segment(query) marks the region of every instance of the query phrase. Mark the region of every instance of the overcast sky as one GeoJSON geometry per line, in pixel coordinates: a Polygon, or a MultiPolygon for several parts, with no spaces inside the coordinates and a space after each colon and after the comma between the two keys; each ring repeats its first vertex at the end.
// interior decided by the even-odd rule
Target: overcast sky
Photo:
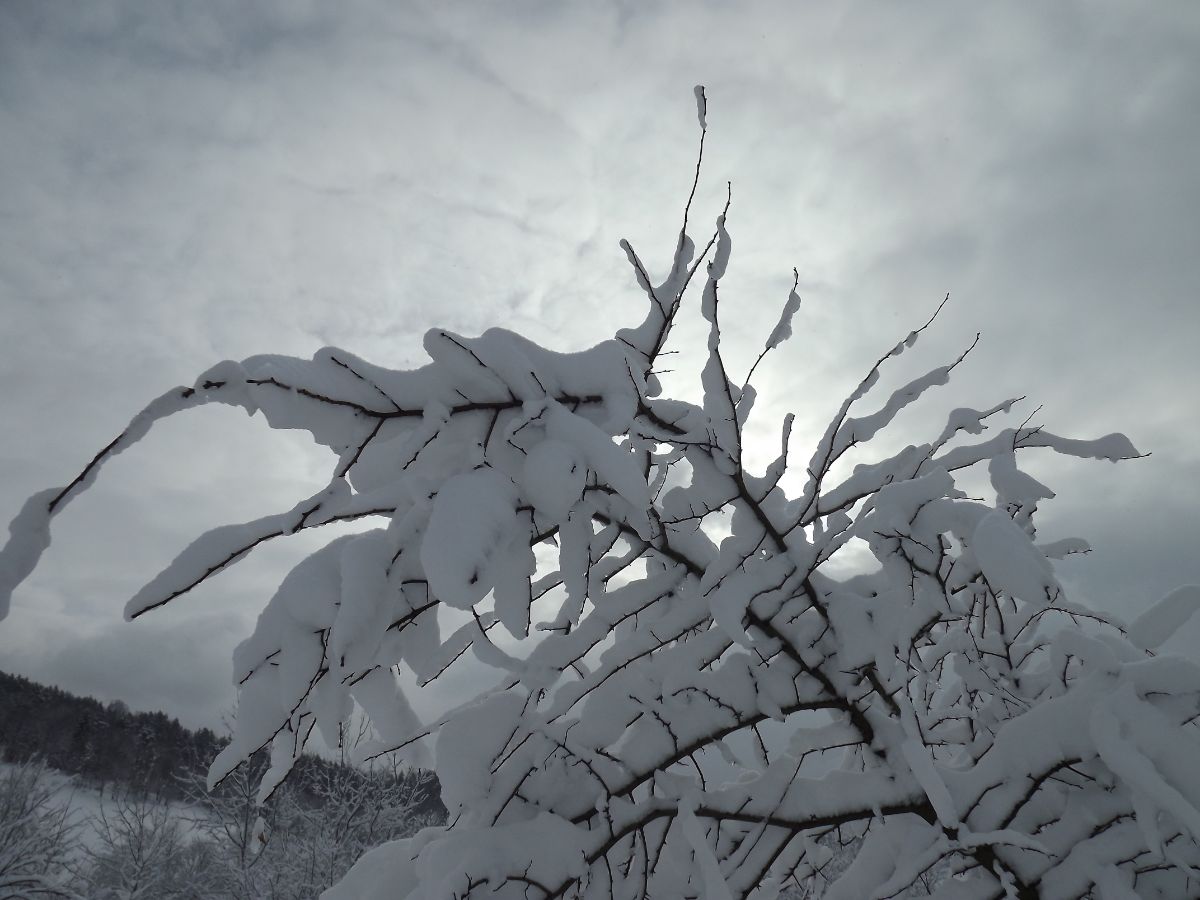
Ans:
{"type": "MultiPolygon", "coordinates": [[[[617,242],[626,236],[659,274],[667,264],[692,173],[698,129],[691,86],[708,85],[710,136],[692,222],[709,230],[731,179],[733,258],[723,292],[732,369],[749,366],[798,269],[804,302],[793,340],[760,369],[756,432],[772,453],[783,412],[796,411],[798,454],[877,355],[925,319],[947,290],[954,297],[912,362],[930,368],[954,358],[979,330],[984,338],[954,383],[896,424],[893,444],[926,442],[948,408],[1028,395],[1013,425],[1041,403],[1035,422],[1072,437],[1123,431],[1151,458],[1118,465],[1039,458],[1034,470],[1060,494],[1044,508],[1042,535],[1087,537],[1096,552],[1060,570],[1076,599],[1128,614],[1180,583],[1200,582],[1200,164],[1200,4],[1076,2],[1009,4],[836,4],[156,2],[64,4],[6,1],[0,11],[0,519],[10,519],[30,492],[69,481],[148,399],[225,359],[270,352],[307,356],[329,343],[395,368],[421,364],[420,335],[435,324],[470,335],[501,324],[557,349],[582,349],[641,317],[642,303],[617,242]]],[[[202,588],[131,624],[120,619],[124,601],[203,529],[290,508],[327,479],[331,461],[296,433],[269,432],[261,421],[224,407],[165,422],[54,522],[54,544],[0,626],[0,668],[143,709],[163,709],[191,725],[214,724],[233,703],[230,656],[287,568],[331,534],[275,542],[202,588]]],[[[695,392],[686,354],[672,386],[695,392]]],[[[675,345],[695,345],[698,326],[682,324],[675,345]]],[[[1196,622],[1175,645],[1200,645],[1196,622]]]]}

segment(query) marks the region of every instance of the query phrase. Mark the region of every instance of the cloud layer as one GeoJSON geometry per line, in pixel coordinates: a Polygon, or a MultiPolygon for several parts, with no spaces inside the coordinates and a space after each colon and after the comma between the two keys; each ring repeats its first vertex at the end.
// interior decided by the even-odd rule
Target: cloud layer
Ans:
{"type": "MultiPolygon", "coordinates": [[[[628,236],[647,258],[665,265],[690,179],[697,131],[690,87],[707,84],[710,106],[706,174],[692,220],[706,229],[732,180],[734,257],[723,294],[741,312],[727,327],[733,362],[749,367],[799,268],[804,302],[793,341],[760,369],[757,427],[769,455],[783,411],[797,412],[797,445],[818,428],[879,352],[921,322],[949,289],[955,298],[923,348],[928,366],[953,358],[982,329],[985,340],[936,404],[897,423],[895,443],[918,442],[947,407],[1026,395],[1047,428],[1084,437],[1122,429],[1152,458],[1118,467],[1046,464],[1039,472],[1061,495],[1047,507],[1046,530],[1089,537],[1099,552],[1066,570],[1067,582],[1097,605],[1129,611],[1180,582],[1200,580],[1192,548],[1198,522],[1200,335],[1200,171],[1189,157],[1200,142],[1199,12],[1183,4],[1153,11],[1115,2],[993,7],[944,3],[922,18],[893,5],[451,4],[92,3],[80,10],[13,1],[0,7],[0,409],[0,516],[12,516],[27,493],[69,479],[148,398],[224,359],[271,351],[301,355],[335,343],[384,365],[418,365],[421,333],[435,324],[472,334],[499,323],[559,348],[583,347],[636,317],[640,300],[616,241],[628,236]]],[[[117,462],[56,527],[56,544],[0,629],[0,665],[79,690],[211,723],[232,700],[228,654],[303,543],[270,549],[143,624],[120,623],[121,602],[203,528],[288,507],[322,478],[326,462],[295,434],[277,435],[228,410],[205,411],[165,427],[117,462]]],[[[699,326],[680,326],[679,347],[695,345],[699,326]]],[[[694,392],[684,353],[675,386],[694,392]]]]}

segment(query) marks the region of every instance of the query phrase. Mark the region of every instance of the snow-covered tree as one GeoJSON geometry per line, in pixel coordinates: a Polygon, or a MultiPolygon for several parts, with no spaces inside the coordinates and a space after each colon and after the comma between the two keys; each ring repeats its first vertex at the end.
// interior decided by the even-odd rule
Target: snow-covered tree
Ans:
{"type": "Polygon", "coordinates": [[[363,774],[348,767],[327,766],[313,772],[304,784],[278,794],[273,830],[264,834],[269,854],[275,851],[273,861],[294,898],[315,897],[342,877],[361,855],[385,842],[412,836],[426,820],[416,811],[424,792],[415,779],[394,779],[382,770],[363,774]]]}
{"type": "Polygon", "coordinates": [[[71,854],[76,843],[79,823],[71,815],[69,804],[56,800],[55,787],[44,764],[38,760],[5,766],[0,773],[0,900],[72,896],[69,886],[71,854]]]}
{"type": "Polygon", "coordinates": [[[262,897],[279,898],[291,896],[284,888],[284,876],[275,860],[286,842],[277,842],[267,854],[266,833],[271,812],[257,801],[257,786],[266,768],[261,753],[241,765],[214,790],[207,789],[207,778],[198,771],[189,773],[181,778],[186,799],[200,813],[192,819],[191,828],[212,848],[219,873],[216,881],[223,896],[236,900],[255,900],[262,897]]]}
{"type": "Polygon", "coordinates": [[[409,773],[377,767],[367,773],[344,765],[312,765],[280,787],[264,806],[257,801],[258,783],[266,769],[266,761],[260,754],[238,768],[214,790],[205,790],[203,776],[187,780],[188,801],[201,812],[190,825],[212,852],[220,895],[235,900],[302,900],[315,897],[339,879],[363,853],[387,841],[410,836],[432,820],[417,810],[425,796],[424,782],[409,773]]]}
{"type": "Polygon", "coordinates": [[[206,900],[217,897],[219,871],[211,845],[204,841],[192,839],[186,832],[184,824],[166,804],[146,794],[130,790],[100,806],[91,819],[96,838],[83,846],[85,862],[76,868],[81,895],[98,900],[206,900]]]}
{"type": "MultiPolygon", "coordinates": [[[[785,418],[778,457],[760,472],[747,466],[744,437],[756,390],[729,374],[722,346],[722,280],[732,251],[727,205],[699,252],[689,233],[690,199],[666,276],[658,281],[629,244],[622,245],[648,307],[643,320],[578,353],[555,353],[502,328],[471,338],[436,329],[425,335],[426,366],[395,372],[329,347],[308,360],[266,355],[221,364],[155,400],[68,485],[34,495],[16,518],[0,569],[2,598],[32,570],[49,539],[49,521],[90,485],[105,462],[135,444],[158,419],[210,402],[239,406],[277,428],[304,429],[337,457],[329,482],[289,510],[205,533],[131,599],[125,613],[135,618],[179,597],[269,540],[332,523],[377,516],[383,527],[335,539],[287,574],[234,659],[240,698],[236,735],[210,769],[214,784],[268,743],[273,761],[258,790],[265,798],[279,785],[316,727],[332,742],[356,701],[383,737],[372,751],[432,752],[451,821],[368,853],[329,897],[642,898],[766,896],[826,869],[833,846],[858,848],[825,897],[891,897],[934,870],[941,898],[1186,897],[1200,892],[1199,669],[1153,650],[1200,602],[1200,589],[1177,592],[1128,627],[1067,597],[1049,560],[1087,547],[1081,540],[1040,541],[1033,517],[1050,490],[1017,465],[1038,450],[1115,461],[1139,455],[1123,435],[1076,441],[1024,422],[983,433],[1012,410],[1014,399],[949,412],[943,427],[894,453],[870,452],[897,414],[949,379],[969,351],[888,392],[879,387],[891,359],[910,351],[934,321],[918,327],[875,361],[797,467],[785,418]],[[697,403],[663,397],[655,368],[693,284],[708,333],[697,403]],[[468,654],[503,673],[475,697],[427,723],[417,721],[394,672],[399,665],[424,687],[468,654]],[[869,548],[876,566],[848,576],[829,562],[853,540],[869,548]],[[955,479],[982,468],[991,479],[988,498],[968,498],[955,479]]],[[[800,300],[793,288],[762,352],[788,340],[800,300]]]]}

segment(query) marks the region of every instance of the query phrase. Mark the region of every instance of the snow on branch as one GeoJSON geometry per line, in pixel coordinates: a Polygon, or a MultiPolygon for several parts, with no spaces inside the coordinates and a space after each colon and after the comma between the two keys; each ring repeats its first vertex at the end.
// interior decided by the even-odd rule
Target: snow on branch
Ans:
{"type": "MultiPolygon", "coordinates": [[[[944,428],[829,483],[838,460],[867,449],[900,412],[949,380],[972,349],[877,398],[887,359],[908,351],[933,325],[937,312],[873,363],[814,445],[799,497],[784,494],[793,418],[783,422],[780,455],[761,476],[743,468],[742,429],[755,397],[753,385],[730,380],[721,351],[720,283],[732,250],[727,201],[698,254],[689,230],[709,108],[697,88],[701,149],[674,252],[661,283],[627,242],[623,247],[648,306],[643,320],[579,353],[554,353],[502,328],[471,338],[436,329],[424,336],[429,362],[412,372],[382,369],[332,347],[307,360],[271,355],[223,363],[153,402],[66,487],[36,494],[16,517],[0,560],[0,611],[49,543],[52,519],[158,419],[208,402],[240,406],[274,428],[305,429],[334,456],[329,478],[290,510],[203,534],[128,603],[130,617],[148,613],[235,564],[261,543],[337,521],[376,516],[384,527],[335,539],[288,573],[234,657],[240,700],[235,737],[211,770],[214,783],[269,744],[272,762],[259,791],[264,796],[282,781],[315,729],[336,743],[355,704],[369,713],[381,738],[365,755],[394,751],[436,765],[451,823],[373,851],[329,897],[584,898],[768,897],[789,886],[826,887],[828,897],[896,896],[918,882],[946,897],[1194,896],[1200,887],[1200,781],[1195,776],[1200,669],[1153,650],[1200,606],[1195,589],[1176,593],[1127,629],[1067,597],[1049,559],[1088,549],[1078,538],[1036,543],[1033,515],[1054,493],[1017,466],[1032,448],[1113,461],[1140,456],[1124,435],[1073,441],[1024,423],[970,443],[1018,400],[948,413],[944,428]],[[709,325],[700,403],[663,396],[653,370],[702,262],[707,274],[696,305],[709,325]],[[428,724],[418,721],[395,673],[407,670],[422,690],[470,657],[497,669],[496,681],[428,724]],[[828,563],[849,540],[863,541],[879,565],[850,576],[828,563]],[[995,496],[973,500],[956,486],[956,472],[987,464],[995,496]],[[728,513],[719,532],[708,517],[728,513]]],[[[800,306],[798,274],[762,354],[789,339],[800,306]]]]}

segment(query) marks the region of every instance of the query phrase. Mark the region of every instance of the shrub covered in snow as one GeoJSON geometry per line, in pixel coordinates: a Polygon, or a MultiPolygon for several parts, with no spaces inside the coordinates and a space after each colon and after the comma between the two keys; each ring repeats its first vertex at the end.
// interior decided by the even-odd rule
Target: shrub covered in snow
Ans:
{"type": "MultiPolygon", "coordinates": [[[[852,899],[894,896],[934,870],[934,894],[947,898],[1188,897],[1200,890],[1197,667],[1152,651],[1172,624],[1196,605],[1193,593],[1175,597],[1128,629],[1067,598],[1048,559],[1086,547],[1080,540],[1039,544],[1033,516],[1050,491],[1017,465],[1035,450],[1114,461],[1139,455],[1123,435],[1076,441],[1024,423],[983,434],[1015,401],[950,412],[942,429],[896,453],[875,455],[842,477],[835,464],[865,447],[904,409],[947,380],[967,353],[890,392],[878,392],[887,361],[910,350],[931,324],[915,329],[873,365],[813,446],[793,497],[779,486],[793,458],[785,419],[779,456],[761,472],[744,464],[743,432],[756,392],[729,377],[722,352],[720,289],[732,246],[724,212],[698,253],[685,215],[667,277],[657,283],[631,246],[623,246],[648,307],[643,320],[580,353],[554,353],[502,328],[471,338],[436,329],[424,336],[429,363],[413,371],[390,371],[330,347],[308,360],[265,355],[223,364],[152,402],[71,484],[35,495],[18,516],[0,568],[4,596],[31,571],[49,539],[49,521],[159,419],[208,402],[238,405],[277,428],[303,428],[338,458],[328,483],[289,510],[205,533],[128,602],[134,618],[178,597],[268,540],[339,521],[378,516],[383,527],[333,540],[287,575],[234,659],[241,695],[235,738],[210,771],[216,783],[266,743],[274,760],[259,789],[266,797],[286,774],[315,727],[333,741],[356,700],[383,738],[373,750],[432,751],[451,822],[367,853],[329,898],[762,897],[823,872],[837,841],[858,850],[824,895],[852,899]],[[654,369],[693,282],[709,329],[700,403],[663,397],[654,369]],[[394,673],[402,665],[426,686],[468,653],[504,674],[473,699],[430,722],[417,721],[394,673]],[[855,538],[871,549],[877,568],[839,578],[827,563],[855,538]],[[956,484],[958,474],[983,466],[990,477],[991,497],[971,500],[956,484]]],[[[787,340],[800,301],[793,289],[763,352],[787,340]]]]}
{"type": "Polygon", "coordinates": [[[64,805],[55,799],[56,788],[43,762],[31,760],[17,765],[0,766],[0,900],[19,900],[25,898],[67,897],[73,895],[69,887],[71,854],[76,843],[79,824],[64,805]]]}

